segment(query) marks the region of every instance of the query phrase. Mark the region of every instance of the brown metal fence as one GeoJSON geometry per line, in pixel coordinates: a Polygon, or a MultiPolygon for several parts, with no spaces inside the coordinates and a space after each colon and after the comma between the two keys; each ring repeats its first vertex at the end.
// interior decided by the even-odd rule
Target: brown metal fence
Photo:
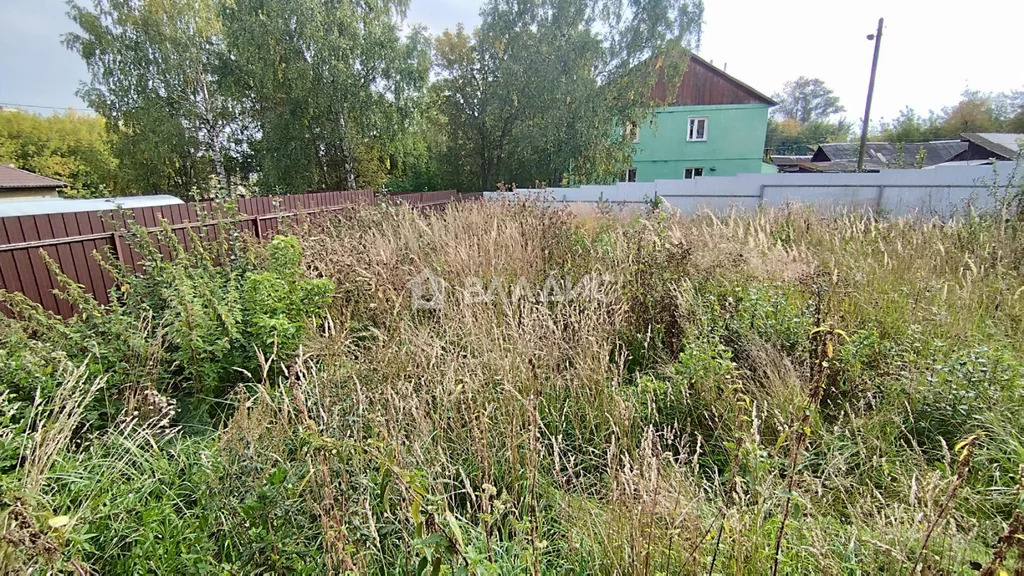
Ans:
{"type": "MultiPolygon", "coordinates": [[[[0,218],[0,289],[21,293],[47,310],[68,317],[74,313],[70,305],[52,292],[60,286],[39,252],[44,252],[59,265],[62,271],[103,304],[109,303],[109,293],[114,281],[94,255],[108,250],[122,263],[137,271],[142,272],[142,256],[125,243],[126,221],[133,221],[152,233],[167,225],[186,249],[190,249],[194,232],[211,222],[201,216],[215,211],[214,202],[208,202],[139,208],[122,211],[81,212],[0,218]]],[[[323,192],[297,195],[238,199],[238,215],[229,219],[238,230],[249,232],[260,238],[272,236],[283,220],[304,213],[324,212],[375,201],[372,190],[323,192]]],[[[431,208],[467,198],[452,191],[392,195],[391,201],[417,207],[431,208]]],[[[215,227],[207,227],[199,237],[209,237],[216,234],[215,227]]],[[[161,249],[167,257],[171,252],[162,245],[161,249]]],[[[4,313],[9,313],[5,306],[0,305],[4,313]]]]}

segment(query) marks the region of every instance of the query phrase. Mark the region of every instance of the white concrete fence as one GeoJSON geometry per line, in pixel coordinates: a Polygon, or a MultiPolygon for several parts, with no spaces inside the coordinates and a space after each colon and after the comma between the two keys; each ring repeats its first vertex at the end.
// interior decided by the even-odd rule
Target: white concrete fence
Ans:
{"type": "Polygon", "coordinates": [[[869,209],[897,217],[912,215],[947,217],[970,206],[980,209],[993,208],[996,196],[1020,187],[1021,175],[1012,162],[1002,162],[994,165],[970,166],[940,166],[928,169],[884,170],[878,173],[768,174],[745,174],[732,177],[708,177],[689,180],[660,180],[650,183],[623,183],[572,188],[518,189],[513,192],[487,192],[486,198],[528,199],[551,204],[604,204],[620,208],[639,208],[658,197],[683,213],[692,213],[705,209],[715,212],[725,212],[733,209],[755,210],[761,207],[776,207],[794,203],[837,209],[869,209]]]}

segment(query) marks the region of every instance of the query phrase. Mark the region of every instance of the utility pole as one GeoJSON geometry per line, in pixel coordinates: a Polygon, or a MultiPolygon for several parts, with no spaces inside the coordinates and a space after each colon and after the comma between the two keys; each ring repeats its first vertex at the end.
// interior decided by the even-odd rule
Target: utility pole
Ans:
{"type": "Polygon", "coordinates": [[[868,133],[870,113],[878,61],[883,28],[884,18],[879,18],[877,33],[872,35],[868,35],[866,39],[875,41],[873,59],[863,122],[858,158],[857,171],[859,172],[863,171],[864,160],[865,156],[868,133]]]}

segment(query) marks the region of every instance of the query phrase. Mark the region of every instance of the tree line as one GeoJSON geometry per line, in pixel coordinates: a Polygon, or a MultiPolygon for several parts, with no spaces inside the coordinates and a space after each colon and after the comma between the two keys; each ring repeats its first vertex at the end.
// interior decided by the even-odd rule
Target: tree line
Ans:
{"type": "MultiPolygon", "coordinates": [[[[1024,133],[1024,90],[993,94],[970,90],[965,90],[957,104],[923,115],[908,106],[894,120],[884,120],[870,127],[869,140],[904,143],[949,139],[959,139],[961,134],[972,132],[999,132],[1024,133]]],[[[845,142],[857,137],[861,125],[849,121],[843,115],[846,110],[837,97],[820,79],[801,77],[785,84],[782,91],[773,96],[780,104],[773,109],[767,130],[766,147],[777,154],[807,154],[810,148],[825,142],[845,142]]]]}
{"type": "Polygon", "coordinates": [[[660,66],[676,82],[684,72],[685,58],[674,57],[699,43],[703,11],[702,0],[488,0],[481,9],[481,24],[470,32],[461,25],[432,37],[424,28],[406,23],[407,0],[70,0],[68,13],[81,31],[63,35],[64,45],[81,56],[90,71],[78,94],[98,116],[58,115],[47,119],[14,112],[0,116],[0,153],[22,166],[69,181],[80,195],[169,193],[185,198],[209,197],[219,192],[251,194],[296,193],[319,189],[484,190],[501,183],[610,180],[633,152],[632,142],[615,135],[614,126],[649,119],[654,111],[648,96],[660,66]],[[42,159],[26,160],[2,147],[38,128],[4,129],[4,125],[77,126],[88,132],[96,157],[64,154],[81,167],[74,171],[50,169],[42,159]]]}
{"type": "Polygon", "coordinates": [[[102,118],[91,114],[80,114],[73,111],[57,115],[43,116],[15,110],[2,110],[0,114],[0,164],[8,164],[69,183],[65,195],[73,197],[107,196],[122,193],[122,181],[118,168],[118,162],[113,153],[112,141],[102,118]]]}

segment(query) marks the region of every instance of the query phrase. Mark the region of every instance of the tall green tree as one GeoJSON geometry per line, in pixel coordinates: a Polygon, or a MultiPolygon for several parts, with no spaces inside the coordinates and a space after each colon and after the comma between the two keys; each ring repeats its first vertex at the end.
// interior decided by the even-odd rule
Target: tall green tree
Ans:
{"type": "Polygon", "coordinates": [[[795,80],[786,82],[782,91],[773,97],[780,103],[772,112],[778,118],[795,120],[802,124],[806,124],[813,121],[828,121],[834,116],[846,111],[838,98],[830,88],[820,79],[801,76],[795,80]]]}
{"type": "Polygon", "coordinates": [[[794,119],[779,119],[771,117],[768,122],[765,147],[771,149],[774,154],[787,155],[801,155],[810,154],[818,144],[833,142],[844,142],[849,140],[852,125],[844,119],[834,121],[822,120],[813,120],[806,123],[801,123],[794,119]]]}
{"type": "Polygon", "coordinates": [[[438,190],[446,187],[453,188],[457,187],[458,174],[448,169],[443,162],[448,146],[446,125],[447,119],[439,110],[436,85],[430,85],[409,120],[406,131],[396,142],[388,157],[388,179],[385,187],[390,190],[405,191],[419,191],[438,190]]]}
{"type": "Polygon", "coordinates": [[[892,122],[882,122],[879,131],[872,135],[872,139],[889,142],[902,143],[923,142],[937,139],[942,137],[942,117],[933,112],[927,117],[922,116],[907,106],[892,122]]]}
{"type": "Polygon", "coordinates": [[[769,121],[766,138],[766,147],[778,154],[806,154],[820,143],[846,141],[853,126],[844,118],[834,118],[845,111],[838,98],[830,88],[820,79],[801,76],[795,80],[786,82],[782,91],[772,96],[780,104],[773,109],[769,121]]]}
{"type": "Polygon", "coordinates": [[[499,181],[526,184],[571,180],[581,182],[611,179],[633,154],[632,140],[616,136],[614,127],[650,120],[655,106],[649,97],[660,67],[669,82],[678,81],[685,68],[685,48],[693,48],[699,41],[703,8],[702,1],[672,0],[489,0],[481,10],[482,25],[470,33],[460,26],[444,32],[435,42],[435,68],[441,113],[445,116],[448,139],[445,164],[460,172],[459,187],[477,190],[492,189],[499,181]]]}
{"type": "Polygon", "coordinates": [[[942,137],[957,138],[960,134],[970,132],[994,132],[1000,130],[1002,122],[998,115],[991,95],[976,91],[966,90],[962,95],[961,101],[954,106],[943,109],[944,117],[940,129],[942,137]]]}
{"type": "Polygon", "coordinates": [[[78,93],[93,108],[108,120],[107,126],[117,137],[114,151],[128,184],[138,193],[168,192],[182,196],[205,195],[214,179],[224,189],[231,184],[224,155],[236,123],[231,100],[223,96],[217,86],[217,69],[225,54],[217,0],[94,0],[87,6],[71,0],[69,16],[83,31],[64,35],[65,45],[82,56],[92,76],[78,93]]]}
{"type": "Polygon", "coordinates": [[[297,193],[312,188],[352,189],[358,186],[376,186],[383,183],[389,151],[404,132],[429,74],[429,45],[423,32],[416,28],[407,35],[400,33],[406,5],[404,0],[364,2],[349,0],[236,0],[225,2],[222,12],[226,30],[229,59],[225,77],[249,118],[253,120],[260,137],[251,145],[259,161],[261,188],[297,193]]]}
{"type": "Polygon", "coordinates": [[[112,153],[112,140],[101,117],[89,114],[85,115],[69,111],[65,113],[45,116],[19,111],[2,111],[0,115],[0,162],[63,181],[69,185],[66,195],[81,197],[103,196],[121,193],[118,164],[112,153]]]}

